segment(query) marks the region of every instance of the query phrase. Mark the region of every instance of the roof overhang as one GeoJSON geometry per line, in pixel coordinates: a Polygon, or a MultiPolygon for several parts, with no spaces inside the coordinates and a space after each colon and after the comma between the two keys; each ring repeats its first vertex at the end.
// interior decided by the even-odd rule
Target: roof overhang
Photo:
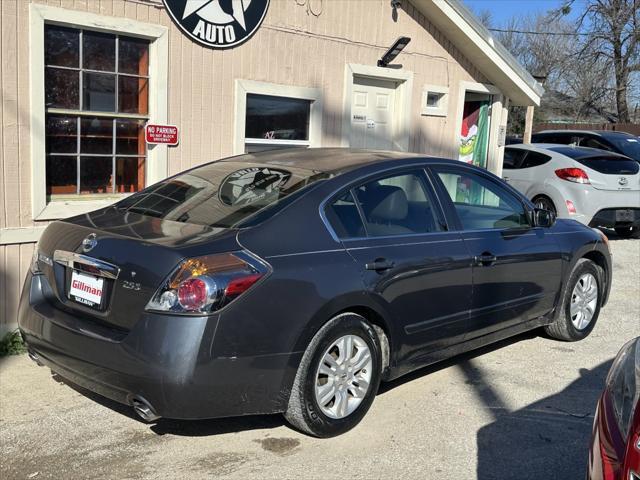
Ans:
{"type": "Polygon", "coordinates": [[[474,14],[457,0],[413,0],[414,5],[471,61],[485,76],[511,100],[511,104],[524,106],[539,105],[544,89],[506,49],[479,21],[474,14]]]}

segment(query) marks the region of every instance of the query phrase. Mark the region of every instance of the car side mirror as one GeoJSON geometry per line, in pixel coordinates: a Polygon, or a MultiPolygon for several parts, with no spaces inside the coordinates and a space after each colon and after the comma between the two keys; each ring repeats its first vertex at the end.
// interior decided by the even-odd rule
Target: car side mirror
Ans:
{"type": "Polygon", "coordinates": [[[555,213],[549,210],[535,208],[533,214],[534,226],[539,227],[545,228],[549,228],[553,226],[555,222],[556,218],[555,213]]]}

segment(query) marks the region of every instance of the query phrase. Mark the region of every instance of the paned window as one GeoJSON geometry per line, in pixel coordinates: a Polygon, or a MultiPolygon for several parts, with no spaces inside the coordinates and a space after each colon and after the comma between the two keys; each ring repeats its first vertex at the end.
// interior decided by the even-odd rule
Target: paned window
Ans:
{"type": "Polygon", "coordinates": [[[144,188],[147,152],[143,129],[149,115],[149,41],[133,37],[51,25],[45,25],[45,31],[46,181],[47,197],[92,194],[110,194],[135,192],[144,188]]]}

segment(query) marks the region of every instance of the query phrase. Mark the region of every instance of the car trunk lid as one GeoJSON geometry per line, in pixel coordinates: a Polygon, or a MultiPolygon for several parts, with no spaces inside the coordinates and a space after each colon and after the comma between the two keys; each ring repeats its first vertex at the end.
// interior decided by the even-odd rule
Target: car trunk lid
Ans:
{"type": "Polygon", "coordinates": [[[121,211],[111,208],[50,224],[38,244],[39,253],[50,260],[38,264],[55,292],[54,306],[79,316],[125,330],[130,329],[140,317],[146,305],[161,283],[184,258],[200,255],[205,250],[208,254],[239,250],[235,229],[217,229],[201,225],[188,224],[121,211]]]}

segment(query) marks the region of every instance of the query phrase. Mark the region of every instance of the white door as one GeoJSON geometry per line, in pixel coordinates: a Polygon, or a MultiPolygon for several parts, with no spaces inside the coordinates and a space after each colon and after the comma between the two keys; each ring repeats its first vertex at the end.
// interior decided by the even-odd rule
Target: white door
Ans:
{"type": "Polygon", "coordinates": [[[350,143],[351,148],[362,148],[386,150],[393,150],[395,106],[395,99],[397,83],[386,80],[362,77],[355,77],[353,82],[351,105],[351,120],[350,143]]]}

